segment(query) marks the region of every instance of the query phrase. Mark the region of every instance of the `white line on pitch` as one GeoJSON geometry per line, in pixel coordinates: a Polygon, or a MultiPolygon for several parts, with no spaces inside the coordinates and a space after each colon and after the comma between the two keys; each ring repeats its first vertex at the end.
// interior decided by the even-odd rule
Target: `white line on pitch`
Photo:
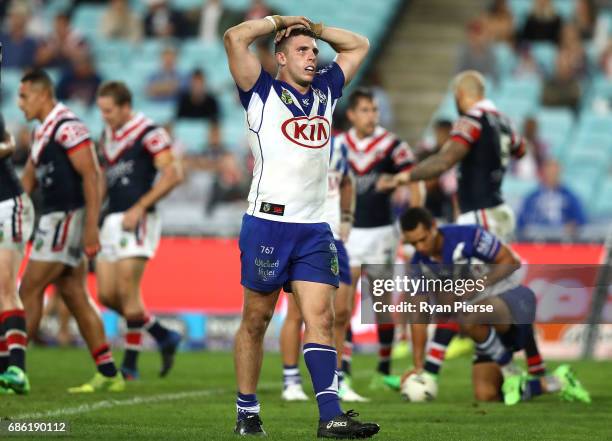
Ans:
{"type": "Polygon", "coordinates": [[[46,411],[21,414],[8,418],[12,420],[31,419],[42,419],[87,413],[110,408],[124,406],[131,406],[155,403],[201,397],[220,394],[226,391],[220,389],[213,389],[209,390],[204,390],[146,396],[137,396],[127,399],[109,399],[96,402],[90,404],[86,403],[73,407],[69,407],[46,411]]]}
{"type": "MultiPolygon", "coordinates": [[[[201,390],[145,396],[136,396],[131,398],[121,399],[108,399],[92,403],[85,403],[78,406],[61,408],[45,411],[19,414],[14,416],[7,417],[6,420],[43,419],[81,414],[117,407],[126,406],[133,406],[179,400],[193,398],[205,397],[213,395],[219,395],[230,392],[224,389],[205,389],[201,390]]],[[[257,389],[261,391],[279,388],[280,381],[277,383],[263,383],[257,389]]]]}

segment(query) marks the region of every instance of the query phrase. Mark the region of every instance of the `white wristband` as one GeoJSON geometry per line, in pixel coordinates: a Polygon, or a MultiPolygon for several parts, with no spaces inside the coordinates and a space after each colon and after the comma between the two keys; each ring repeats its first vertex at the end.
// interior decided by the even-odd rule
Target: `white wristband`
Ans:
{"type": "Polygon", "coordinates": [[[275,32],[279,29],[277,29],[277,25],[275,21],[272,17],[273,16],[265,16],[267,17],[263,17],[268,20],[273,24],[274,28],[274,32],[275,32]]]}

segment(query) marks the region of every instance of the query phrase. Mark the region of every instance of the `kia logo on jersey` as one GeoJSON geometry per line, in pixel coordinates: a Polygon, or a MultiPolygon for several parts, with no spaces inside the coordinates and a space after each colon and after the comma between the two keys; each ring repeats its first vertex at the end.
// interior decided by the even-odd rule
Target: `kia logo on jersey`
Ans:
{"type": "Polygon", "coordinates": [[[292,142],[302,147],[317,149],[324,147],[328,143],[331,131],[330,123],[327,119],[321,116],[316,116],[309,118],[305,116],[300,116],[285,121],[281,128],[283,135],[292,142]]]}

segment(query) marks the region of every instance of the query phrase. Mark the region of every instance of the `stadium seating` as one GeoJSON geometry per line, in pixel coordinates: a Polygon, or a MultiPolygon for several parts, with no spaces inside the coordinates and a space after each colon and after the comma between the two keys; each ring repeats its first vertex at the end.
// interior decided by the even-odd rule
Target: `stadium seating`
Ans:
{"type": "Polygon", "coordinates": [[[186,153],[191,154],[201,154],[204,150],[204,146],[207,144],[209,125],[199,120],[180,119],[175,124],[174,129],[175,137],[186,146],[186,153]]]}

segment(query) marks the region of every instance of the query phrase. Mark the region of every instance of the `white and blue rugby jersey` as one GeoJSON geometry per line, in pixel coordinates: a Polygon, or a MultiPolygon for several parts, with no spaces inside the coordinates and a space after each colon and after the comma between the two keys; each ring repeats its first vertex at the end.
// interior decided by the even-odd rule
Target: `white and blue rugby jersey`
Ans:
{"type": "Polygon", "coordinates": [[[241,102],[246,111],[246,119],[248,130],[248,140],[255,159],[255,164],[250,192],[248,197],[249,205],[247,213],[257,217],[280,222],[313,223],[325,222],[325,205],[327,190],[327,174],[329,163],[332,113],[341,94],[345,79],[341,68],[335,63],[317,72],[307,93],[303,95],[285,82],[275,79],[263,69],[253,88],[248,91],[239,90],[241,102]]]}
{"type": "Polygon", "coordinates": [[[335,239],[340,239],[340,224],[341,220],[340,197],[340,185],[343,178],[349,173],[348,158],[348,151],[345,144],[338,141],[338,137],[332,137],[330,151],[330,161],[328,173],[328,189],[325,207],[325,221],[329,224],[335,239]]]}

